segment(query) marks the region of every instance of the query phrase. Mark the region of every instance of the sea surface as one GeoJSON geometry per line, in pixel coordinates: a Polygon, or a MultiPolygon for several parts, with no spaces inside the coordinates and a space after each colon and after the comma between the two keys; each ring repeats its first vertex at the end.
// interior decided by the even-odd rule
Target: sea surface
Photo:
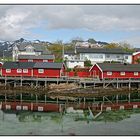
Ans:
{"type": "Polygon", "coordinates": [[[67,114],[63,115],[59,113],[55,113],[27,112],[6,112],[0,111],[0,135],[54,135],[52,136],[59,135],[140,135],[140,114],[135,114],[131,115],[131,117],[121,121],[117,122],[107,122],[101,121],[99,122],[82,120],[80,121],[76,121],[75,119],[77,116],[77,114],[67,114]]]}

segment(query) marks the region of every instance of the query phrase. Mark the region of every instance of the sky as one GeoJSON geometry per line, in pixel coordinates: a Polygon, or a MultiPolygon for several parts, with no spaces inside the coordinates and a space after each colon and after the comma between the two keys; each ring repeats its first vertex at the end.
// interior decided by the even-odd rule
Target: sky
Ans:
{"type": "Polygon", "coordinates": [[[93,38],[98,41],[103,41],[111,43],[112,42],[126,42],[130,44],[135,47],[140,47],[140,5],[0,5],[0,40],[7,41],[11,41],[16,40],[20,38],[24,38],[28,40],[34,40],[38,39],[44,41],[48,41],[53,42],[59,40],[63,40],[63,42],[68,42],[73,39],[80,36],[83,40],[87,40],[89,38],[93,38]]]}

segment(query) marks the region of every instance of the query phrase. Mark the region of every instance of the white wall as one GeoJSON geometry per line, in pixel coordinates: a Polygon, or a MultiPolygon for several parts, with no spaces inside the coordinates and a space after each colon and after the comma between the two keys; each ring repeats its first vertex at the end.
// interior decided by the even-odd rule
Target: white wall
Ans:
{"type": "Polygon", "coordinates": [[[74,60],[76,61],[67,61],[66,64],[68,68],[73,68],[78,65],[79,66],[84,67],[84,62],[82,61],[78,61],[74,60]]]}
{"type": "Polygon", "coordinates": [[[101,53],[100,54],[98,53],[81,53],[80,56],[80,60],[90,60],[92,62],[104,62],[105,60],[105,54],[101,53]]]}

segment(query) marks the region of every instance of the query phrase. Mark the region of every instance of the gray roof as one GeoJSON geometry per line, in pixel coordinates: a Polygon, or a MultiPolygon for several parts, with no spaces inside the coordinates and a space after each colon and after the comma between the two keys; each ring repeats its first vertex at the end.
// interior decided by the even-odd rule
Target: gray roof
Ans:
{"type": "Polygon", "coordinates": [[[18,44],[17,46],[20,52],[21,51],[25,51],[26,46],[30,45],[33,46],[35,51],[38,52],[42,52],[44,54],[50,54],[52,53],[48,50],[47,49],[47,48],[41,45],[37,44],[25,43],[20,43],[22,44],[18,44]]]}
{"type": "Polygon", "coordinates": [[[2,67],[2,68],[9,69],[19,69],[17,68],[22,69],[26,69],[33,68],[33,67],[35,63],[36,62],[4,62],[3,66],[2,67]]]}
{"type": "Polygon", "coordinates": [[[18,59],[48,59],[46,60],[51,59],[55,59],[55,56],[50,54],[51,55],[47,54],[49,55],[37,55],[39,56],[35,55],[20,55],[19,54],[18,59]]]}
{"type": "Polygon", "coordinates": [[[74,55],[75,53],[75,51],[73,50],[68,50],[70,51],[65,51],[64,54],[74,55]]]}
{"type": "Polygon", "coordinates": [[[61,69],[63,64],[64,63],[57,63],[45,62],[39,63],[41,62],[36,62],[34,66],[34,68],[48,68],[61,69]]]}
{"type": "Polygon", "coordinates": [[[129,71],[127,72],[132,72],[130,71],[135,72],[140,72],[140,64],[120,64],[106,63],[97,63],[98,66],[104,71],[120,71],[124,72],[122,71],[126,72],[129,71]]]}
{"type": "Polygon", "coordinates": [[[133,54],[130,52],[128,52],[120,48],[112,48],[114,49],[110,48],[109,49],[107,48],[77,48],[77,53],[100,53],[111,54],[109,53],[118,54],[133,54]]]}
{"type": "Polygon", "coordinates": [[[37,68],[46,68],[61,69],[63,64],[64,63],[58,63],[44,62],[12,62],[8,61],[10,62],[5,62],[2,67],[2,68],[9,69],[19,69],[17,68],[22,69],[37,68]]]}

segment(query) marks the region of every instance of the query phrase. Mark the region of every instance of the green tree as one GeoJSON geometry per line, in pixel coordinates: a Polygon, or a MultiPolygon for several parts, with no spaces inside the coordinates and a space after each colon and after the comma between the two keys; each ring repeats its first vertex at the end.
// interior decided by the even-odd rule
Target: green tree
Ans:
{"type": "Polygon", "coordinates": [[[86,60],[84,63],[84,66],[88,66],[86,67],[92,66],[92,65],[90,60],[86,60]]]}
{"type": "Polygon", "coordinates": [[[125,51],[130,52],[134,52],[135,51],[132,45],[129,44],[125,42],[121,42],[120,41],[119,46],[125,50],[125,51]]]}
{"type": "Polygon", "coordinates": [[[104,48],[120,48],[120,45],[117,43],[112,43],[105,45],[104,48]]]}
{"type": "Polygon", "coordinates": [[[136,61],[139,65],[140,63],[140,59],[139,57],[136,61]]]}

